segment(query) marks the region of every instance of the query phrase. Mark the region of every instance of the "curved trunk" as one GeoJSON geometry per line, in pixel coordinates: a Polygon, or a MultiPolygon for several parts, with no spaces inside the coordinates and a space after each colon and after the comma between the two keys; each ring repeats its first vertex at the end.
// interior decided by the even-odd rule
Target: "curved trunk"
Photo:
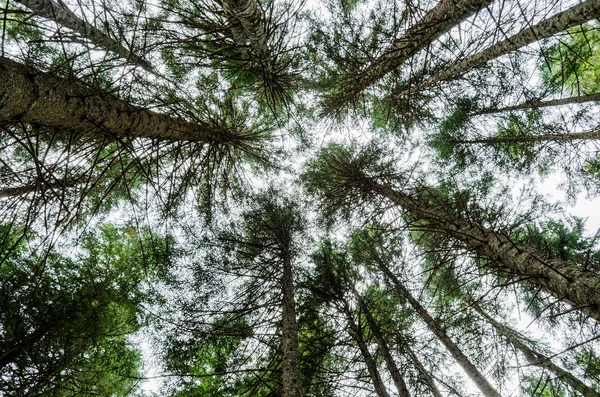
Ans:
{"type": "Polygon", "coordinates": [[[357,299],[362,312],[364,313],[368,325],[376,340],[379,350],[382,355],[396,387],[399,397],[409,397],[410,395],[405,382],[391,354],[389,347],[382,334],[379,327],[361,296],[356,290],[352,290],[357,299]]]}
{"type": "Polygon", "coordinates": [[[396,337],[396,341],[399,346],[401,346],[419,372],[420,376],[431,392],[432,396],[437,397],[442,397],[442,395],[431,376],[418,357],[412,349],[410,345],[402,335],[400,331],[395,335],[396,337]]]}
{"type": "Polygon", "coordinates": [[[454,143],[459,144],[482,144],[491,145],[503,143],[535,143],[551,141],[565,141],[588,140],[600,140],[600,130],[595,131],[561,134],[552,134],[523,136],[505,137],[494,137],[469,140],[455,140],[454,143]]]}
{"type": "Polygon", "coordinates": [[[450,213],[421,201],[417,198],[393,189],[389,186],[376,183],[363,176],[363,187],[384,197],[409,212],[415,221],[426,221],[426,228],[446,233],[463,244],[464,248],[497,262],[496,269],[504,273],[526,277],[529,282],[551,295],[572,305],[600,322],[600,274],[583,269],[576,264],[549,257],[546,253],[526,245],[514,241],[504,234],[473,223],[467,219],[453,217],[450,213]]]}
{"type": "Polygon", "coordinates": [[[345,105],[368,87],[388,73],[398,67],[413,55],[431,43],[445,33],[481,9],[491,4],[493,0],[442,0],[429,11],[423,18],[410,28],[399,38],[393,41],[383,54],[355,76],[349,78],[343,82],[344,86],[340,88],[341,101],[340,105],[345,105]]]}
{"type": "Polygon", "coordinates": [[[407,301],[444,346],[469,377],[486,397],[502,397],[462,351],[446,333],[443,327],[438,324],[404,286],[399,280],[384,263],[377,259],[376,264],[385,275],[391,280],[394,287],[398,294],[407,300],[407,301]]]}
{"type": "Polygon", "coordinates": [[[302,393],[300,385],[300,377],[298,359],[298,350],[299,346],[298,337],[298,330],[294,297],[294,288],[291,261],[289,250],[286,249],[283,253],[282,292],[283,297],[282,306],[282,342],[281,340],[283,358],[282,359],[282,397],[301,397],[302,393]]]}
{"type": "Polygon", "coordinates": [[[341,302],[343,312],[347,319],[350,330],[350,334],[357,343],[362,355],[374,386],[375,391],[378,397],[390,397],[384,385],[376,365],[375,361],[369,351],[366,343],[363,337],[362,331],[356,323],[353,317],[347,302],[341,302]]]}
{"type": "Polygon", "coordinates": [[[597,0],[587,0],[579,4],[555,15],[535,25],[521,31],[515,35],[461,61],[440,73],[431,77],[417,86],[416,90],[420,90],[435,83],[449,79],[456,75],[460,74],[484,64],[491,60],[527,45],[552,36],[569,28],[575,26],[582,24],[590,20],[600,17],[600,2],[597,0]]]}
{"type": "Polygon", "coordinates": [[[518,333],[510,328],[498,322],[482,310],[477,303],[470,304],[477,313],[478,313],[496,329],[499,334],[505,337],[508,342],[523,354],[523,355],[531,365],[548,370],[554,374],[561,380],[586,397],[600,397],[600,394],[575,377],[571,373],[556,365],[547,357],[542,354],[535,351],[524,343],[518,333]]]}
{"type": "Polygon", "coordinates": [[[108,51],[110,51],[118,55],[122,58],[147,70],[152,72],[152,68],[144,59],[122,46],[122,44],[109,37],[97,28],[79,17],[70,10],[61,2],[56,2],[52,0],[17,0],[17,1],[41,16],[53,21],[78,33],[98,46],[108,51]]]}
{"type": "Polygon", "coordinates": [[[26,66],[5,58],[0,58],[0,102],[0,124],[7,124],[19,122],[31,123],[64,130],[77,131],[81,133],[101,133],[118,136],[128,136],[177,141],[193,141],[218,144],[236,141],[236,132],[231,130],[206,124],[193,123],[132,105],[111,95],[96,91],[80,83],[56,77],[49,73],[33,71],[26,66]]]}
{"type": "Polygon", "coordinates": [[[500,113],[502,112],[518,110],[533,109],[571,104],[577,104],[589,102],[596,102],[600,101],[600,92],[595,94],[592,94],[570,97],[558,99],[541,101],[531,101],[522,103],[517,105],[498,108],[492,108],[470,113],[471,116],[479,115],[500,113]]]}

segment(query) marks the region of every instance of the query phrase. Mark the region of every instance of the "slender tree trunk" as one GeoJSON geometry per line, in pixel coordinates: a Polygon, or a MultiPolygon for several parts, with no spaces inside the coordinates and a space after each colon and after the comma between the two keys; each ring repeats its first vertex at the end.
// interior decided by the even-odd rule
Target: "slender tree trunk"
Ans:
{"type": "Polygon", "coordinates": [[[209,143],[218,143],[235,142],[237,132],[207,124],[193,123],[131,105],[113,96],[99,92],[80,83],[56,77],[49,73],[32,71],[26,66],[5,58],[0,59],[0,124],[23,122],[42,125],[48,127],[85,133],[102,133],[119,136],[129,136],[178,141],[193,141],[209,143]]]}
{"type": "Polygon", "coordinates": [[[394,359],[391,354],[389,347],[380,330],[379,327],[363,299],[357,291],[353,290],[354,294],[358,301],[360,307],[375,338],[379,349],[382,355],[393,380],[400,397],[409,397],[410,395],[405,382],[398,368],[394,359]]]}
{"type": "Polygon", "coordinates": [[[267,34],[263,12],[257,0],[221,0],[223,9],[234,19],[234,25],[240,24],[243,29],[245,36],[248,40],[253,51],[258,54],[267,54],[267,34]]]}
{"type": "Polygon", "coordinates": [[[485,312],[477,303],[473,302],[471,305],[477,313],[478,313],[495,328],[500,335],[504,336],[509,343],[522,353],[529,363],[534,366],[547,370],[551,372],[564,382],[580,393],[585,397],[600,397],[600,394],[567,371],[556,365],[547,357],[540,353],[535,351],[524,343],[518,333],[510,328],[498,322],[485,312]]]}
{"type": "Polygon", "coordinates": [[[469,219],[456,218],[441,208],[433,207],[421,201],[417,198],[396,190],[387,185],[377,184],[363,174],[361,184],[362,189],[381,195],[410,213],[414,221],[426,221],[429,229],[446,233],[463,244],[466,249],[498,262],[496,269],[504,273],[527,277],[529,282],[555,297],[571,304],[589,316],[600,321],[600,275],[592,271],[586,270],[573,263],[551,258],[544,252],[514,241],[506,235],[473,223],[469,219]]]}
{"type": "Polygon", "coordinates": [[[442,0],[429,11],[421,20],[411,27],[399,38],[395,40],[379,58],[375,60],[361,72],[343,82],[344,86],[340,88],[342,98],[337,98],[340,107],[345,105],[360,94],[364,90],[391,71],[395,69],[420,50],[424,48],[445,33],[481,9],[491,4],[493,0],[442,0]]]}
{"type": "Polygon", "coordinates": [[[435,397],[442,397],[441,393],[437,387],[433,379],[418,357],[412,349],[402,334],[400,330],[395,334],[397,343],[404,350],[411,360],[413,364],[417,369],[421,377],[424,382],[428,387],[431,393],[435,397]]]}
{"type": "Polygon", "coordinates": [[[377,395],[379,397],[389,397],[389,395],[382,380],[376,365],[375,361],[370,353],[366,342],[363,337],[362,331],[356,322],[346,301],[343,300],[339,302],[342,306],[342,309],[348,321],[349,329],[351,335],[358,345],[366,365],[377,395]]]}
{"type": "Polygon", "coordinates": [[[416,312],[445,347],[455,360],[486,397],[502,397],[500,395],[462,351],[446,333],[444,329],[431,317],[427,311],[410,293],[399,280],[381,260],[376,259],[377,265],[384,274],[391,280],[394,287],[398,294],[406,299],[416,312]]]}
{"type": "Polygon", "coordinates": [[[96,45],[104,49],[112,52],[118,55],[122,58],[147,70],[152,72],[152,68],[144,59],[127,49],[120,43],[111,38],[91,24],[80,18],[66,7],[62,2],[56,2],[52,0],[16,0],[39,15],[53,21],[78,33],[89,40],[96,45]]]}
{"type": "Polygon", "coordinates": [[[552,141],[560,141],[562,142],[567,141],[590,140],[600,140],[600,130],[595,131],[581,132],[577,133],[557,134],[531,135],[518,136],[496,137],[485,138],[469,140],[455,140],[454,143],[459,144],[482,144],[491,145],[505,143],[538,143],[552,141]]]}
{"type": "Polygon", "coordinates": [[[595,94],[590,94],[565,98],[541,101],[542,100],[526,102],[516,105],[497,108],[491,108],[471,113],[469,114],[475,116],[475,115],[492,114],[517,110],[533,109],[556,106],[571,104],[577,104],[589,102],[596,102],[600,101],[600,92],[595,94]]]}
{"type": "Polygon", "coordinates": [[[302,397],[300,378],[298,352],[299,347],[294,292],[293,274],[289,249],[285,249],[283,255],[282,296],[283,294],[282,311],[282,350],[283,354],[282,363],[282,397],[302,397]]]}
{"type": "Polygon", "coordinates": [[[453,66],[431,77],[419,85],[415,90],[420,90],[438,82],[450,79],[454,76],[460,74],[484,64],[498,57],[545,38],[550,37],[571,27],[579,25],[596,18],[600,17],[600,2],[597,0],[587,0],[579,4],[542,21],[536,25],[532,26],[521,31],[515,35],[500,42],[490,47],[483,51],[466,58],[453,66]]]}
{"type": "Polygon", "coordinates": [[[62,180],[56,179],[54,181],[50,182],[43,180],[39,181],[35,181],[25,185],[17,187],[0,189],[0,198],[20,197],[37,191],[43,191],[49,189],[62,189],[75,187],[75,186],[88,183],[92,183],[98,178],[91,178],[87,176],[83,176],[81,177],[62,180]]]}

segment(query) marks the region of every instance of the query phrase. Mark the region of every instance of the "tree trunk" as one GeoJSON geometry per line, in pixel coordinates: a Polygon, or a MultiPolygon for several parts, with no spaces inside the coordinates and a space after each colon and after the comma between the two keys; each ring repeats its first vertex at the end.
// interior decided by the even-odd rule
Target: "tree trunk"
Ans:
{"type": "Polygon", "coordinates": [[[94,44],[108,51],[110,51],[118,55],[122,58],[147,70],[153,72],[151,66],[144,59],[122,46],[122,44],[109,37],[99,29],[84,20],[80,18],[66,7],[62,2],[56,2],[52,0],[17,0],[17,1],[44,18],[51,20],[80,34],[94,44]]]}
{"type": "Polygon", "coordinates": [[[245,36],[248,40],[253,51],[258,54],[262,55],[267,53],[267,35],[264,16],[260,6],[256,0],[221,0],[223,9],[229,14],[234,21],[232,25],[237,25],[237,21],[242,26],[245,36]]]}
{"type": "Polygon", "coordinates": [[[368,307],[358,292],[354,289],[353,291],[358,301],[360,307],[375,338],[379,349],[382,355],[393,380],[400,397],[409,397],[410,395],[405,382],[391,354],[390,349],[368,307]]]}
{"type": "Polygon", "coordinates": [[[431,77],[417,87],[416,90],[420,90],[438,82],[450,79],[454,76],[463,73],[486,63],[496,58],[542,39],[550,37],[571,27],[579,25],[596,18],[600,17],[600,2],[597,0],[586,0],[586,1],[557,14],[552,17],[542,21],[536,25],[532,26],[521,31],[513,36],[498,43],[490,47],[483,51],[466,58],[453,66],[431,77]]]}
{"type": "Polygon", "coordinates": [[[477,313],[478,313],[495,328],[500,335],[504,336],[509,343],[522,353],[529,363],[533,366],[548,370],[554,374],[565,383],[580,393],[585,397],[600,397],[600,394],[567,371],[556,365],[547,357],[542,354],[535,351],[524,343],[518,333],[510,328],[498,322],[486,313],[483,310],[476,302],[470,304],[477,313]]]}
{"type": "Polygon", "coordinates": [[[428,387],[431,393],[435,397],[442,397],[441,393],[437,387],[432,377],[422,363],[418,357],[407,342],[400,331],[398,331],[395,336],[396,336],[396,343],[404,350],[411,360],[413,364],[417,369],[421,377],[424,382],[428,387]]]}
{"type": "Polygon", "coordinates": [[[444,328],[439,325],[429,314],[426,310],[409,292],[400,281],[382,261],[377,258],[376,263],[380,269],[392,282],[395,289],[400,296],[404,297],[439,340],[446,348],[455,360],[486,397],[502,397],[487,380],[483,375],[445,332],[444,328]]]}
{"type": "Polygon", "coordinates": [[[0,189],[0,199],[4,198],[17,197],[23,196],[38,191],[43,191],[47,190],[71,188],[85,183],[93,184],[98,178],[91,178],[85,175],[78,178],[74,178],[61,180],[57,179],[51,182],[43,180],[38,181],[34,181],[25,185],[17,187],[0,189]]]}
{"type": "Polygon", "coordinates": [[[6,58],[0,58],[0,125],[21,122],[42,125],[48,127],[85,133],[101,133],[123,137],[129,136],[177,141],[193,141],[209,143],[220,143],[235,142],[237,132],[207,124],[193,123],[131,105],[111,95],[102,93],[77,82],[63,79],[44,72],[35,72],[23,65],[6,58]]]}
{"type": "Polygon", "coordinates": [[[492,114],[517,110],[534,109],[547,107],[590,102],[596,102],[600,101],[600,92],[595,94],[592,94],[570,97],[558,99],[541,101],[542,100],[525,102],[517,105],[498,108],[494,108],[486,109],[468,114],[473,116],[477,115],[492,114]]]}
{"type": "Polygon", "coordinates": [[[362,331],[356,323],[346,300],[339,303],[342,305],[342,309],[347,319],[350,330],[350,334],[357,343],[366,365],[377,395],[379,397],[390,397],[384,385],[376,365],[375,361],[369,351],[366,343],[363,337],[362,331]]]}
{"type": "Polygon", "coordinates": [[[301,397],[302,393],[300,379],[298,352],[299,347],[298,336],[298,330],[295,305],[293,275],[291,263],[291,256],[288,249],[285,249],[283,255],[282,296],[283,294],[282,311],[282,340],[281,342],[283,355],[282,362],[282,397],[301,397]]]}
{"type": "Polygon", "coordinates": [[[455,140],[454,143],[459,144],[482,144],[491,145],[505,143],[509,144],[512,143],[536,143],[552,141],[561,141],[594,140],[600,140],[600,130],[595,131],[581,132],[577,133],[555,134],[533,135],[494,137],[469,140],[455,140]]]}
{"type": "Polygon", "coordinates": [[[433,207],[414,197],[393,189],[389,186],[376,183],[363,175],[362,188],[381,195],[410,213],[414,221],[426,221],[429,229],[446,233],[463,244],[466,249],[498,262],[497,270],[511,274],[525,277],[534,285],[553,296],[574,306],[589,316],[600,321],[600,275],[594,272],[582,269],[577,264],[551,258],[542,251],[514,241],[507,236],[485,227],[472,223],[469,219],[456,218],[441,208],[433,207]]]}
{"type": "Polygon", "coordinates": [[[376,59],[361,72],[345,81],[340,89],[341,98],[332,99],[331,103],[337,100],[339,107],[346,105],[355,98],[364,90],[391,71],[398,67],[413,55],[431,43],[445,33],[481,9],[491,4],[493,0],[442,0],[429,11],[421,20],[411,27],[399,38],[392,42],[383,55],[376,59]]]}

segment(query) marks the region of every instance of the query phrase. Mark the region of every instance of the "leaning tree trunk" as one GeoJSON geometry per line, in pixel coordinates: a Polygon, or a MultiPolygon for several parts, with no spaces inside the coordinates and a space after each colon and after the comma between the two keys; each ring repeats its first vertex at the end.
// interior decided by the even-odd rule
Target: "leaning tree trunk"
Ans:
{"type": "Polygon", "coordinates": [[[122,58],[147,70],[152,72],[152,68],[146,60],[127,49],[120,43],[109,37],[95,26],[80,18],[65,6],[61,1],[57,2],[50,0],[16,0],[39,15],[53,21],[78,33],[94,44],[108,51],[110,51],[118,55],[122,58]]]}
{"type": "Polygon", "coordinates": [[[0,188],[0,198],[11,198],[24,196],[34,192],[42,192],[48,190],[73,188],[79,185],[88,184],[92,184],[99,178],[90,177],[85,175],[77,178],[61,179],[56,179],[53,181],[40,180],[34,181],[18,187],[4,188],[0,188]]]}
{"type": "Polygon", "coordinates": [[[408,356],[419,373],[422,380],[426,384],[430,391],[433,397],[442,397],[441,393],[437,387],[432,377],[411,347],[402,334],[401,331],[397,331],[395,336],[397,345],[401,347],[408,356]]]}
{"type": "Polygon", "coordinates": [[[501,396],[469,359],[447,334],[442,326],[436,322],[422,305],[418,302],[389,268],[378,258],[376,258],[376,264],[379,268],[391,281],[398,294],[405,299],[431,330],[469,377],[486,397],[501,397],[501,396]]]}
{"type": "Polygon", "coordinates": [[[525,102],[517,105],[485,109],[468,114],[471,116],[500,113],[510,111],[532,109],[572,104],[579,104],[589,102],[596,102],[600,101],[600,92],[595,94],[590,94],[551,100],[540,100],[525,102]]]}
{"type": "Polygon", "coordinates": [[[550,37],[571,27],[580,25],[590,20],[600,17],[600,2],[597,0],[586,0],[586,1],[557,14],[535,25],[521,31],[513,36],[502,41],[490,47],[483,51],[466,58],[453,66],[431,77],[417,86],[416,90],[420,90],[431,85],[441,81],[447,80],[456,75],[464,73],[485,63],[498,57],[545,38],[550,37]]]}
{"type": "Polygon", "coordinates": [[[300,378],[298,352],[299,347],[298,336],[298,330],[294,297],[294,290],[293,275],[291,263],[291,255],[289,251],[289,247],[286,246],[283,251],[282,292],[283,297],[282,302],[282,339],[281,343],[283,356],[282,361],[282,397],[302,397],[302,391],[300,385],[300,378]]]}
{"type": "Polygon", "coordinates": [[[356,75],[350,77],[342,83],[344,85],[339,87],[340,93],[331,97],[329,108],[340,108],[345,106],[355,98],[364,90],[391,71],[398,67],[413,55],[431,43],[445,33],[481,9],[491,4],[493,0],[442,0],[429,11],[421,20],[411,27],[399,38],[393,41],[380,57],[376,59],[368,66],[356,75]]]}
{"type": "Polygon", "coordinates": [[[389,347],[369,309],[360,295],[356,290],[352,290],[357,299],[362,312],[364,313],[368,325],[376,340],[377,345],[381,354],[382,355],[393,380],[400,397],[409,397],[410,395],[405,382],[398,368],[394,359],[391,354],[389,347]]]}
{"type": "Polygon", "coordinates": [[[498,334],[504,336],[509,343],[522,353],[529,363],[534,366],[550,371],[562,381],[567,384],[580,393],[585,397],[600,397],[600,394],[577,378],[569,372],[554,364],[549,358],[527,346],[522,340],[518,333],[510,328],[498,322],[485,312],[477,303],[473,302],[471,305],[477,313],[478,313],[497,330],[498,334]]]}
{"type": "Polygon", "coordinates": [[[123,137],[128,136],[176,141],[193,141],[214,144],[233,142],[240,139],[239,132],[218,126],[200,123],[193,123],[132,105],[111,95],[100,92],[77,82],[56,77],[49,73],[33,71],[26,66],[5,58],[0,59],[0,124],[6,124],[22,122],[41,125],[48,127],[85,133],[100,133],[123,137]]]}
{"type": "Polygon", "coordinates": [[[483,144],[487,145],[504,144],[526,143],[557,142],[589,140],[600,140],[600,130],[586,132],[559,134],[529,135],[515,136],[506,136],[485,138],[468,140],[453,140],[449,143],[460,144],[483,144]]]}
{"type": "Polygon", "coordinates": [[[233,19],[232,24],[235,26],[241,25],[245,37],[250,43],[252,51],[259,54],[267,54],[267,36],[265,20],[262,9],[256,0],[221,0],[222,7],[229,16],[233,19]]]}
{"type": "Polygon", "coordinates": [[[348,322],[350,334],[357,344],[362,355],[371,379],[373,383],[375,391],[378,397],[389,397],[389,395],[378,371],[376,362],[369,351],[367,344],[363,337],[362,331],[354,319],[354,318],[346,301],[339,302],[342,306],[342,310],[348,322]]]}
{"type": "Polygon", "coordinates": [[[441,208],[434,207],[416,197],[406,194],[387,185],[377,183],[365,175],[361,175],[360,188],[369,193],[374,193],[384,197],[409,212],[413,222],[426,222],[418,225],[421,228],[426,227],[430,230],[442,232],[461,242],[466,249],[498,262],[496,270],[527,278],[529,282],[551,295],[572,305],[586,314],[600,321],[600,275],[595,272],[583,269],[576,264],[549,257],[546,253],[527,245],[516,242],[504,234],[474,223],[470,220],[457,217],[441,208]]]}

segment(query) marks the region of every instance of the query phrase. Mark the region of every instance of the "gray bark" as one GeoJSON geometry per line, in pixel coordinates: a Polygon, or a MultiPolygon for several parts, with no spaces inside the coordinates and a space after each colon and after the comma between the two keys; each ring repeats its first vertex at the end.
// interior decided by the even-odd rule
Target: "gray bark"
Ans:
{"type": "Polygon", "coordinates": [[[394,359],[391,354],[389,347],[369,309],[360,295],[355,289],[354,293],[358,301],[361,310],[364,314],[370,329],[374,336],[380,352],[383,357],[387,367],[395,384],[399,397],[409,397],[410,395],[405,382],[398,368],[394,359]]]}
{"type": "Polygon", "coordinates": [[[521,31],[515,35],[463,60],[439,73],[431,77],[419,85],[415,90],[420,90],[438,82],[450,79],[454,76],[460,74],[484,64],[498,57],[540,40],[554,35],[571,27],[579,25],[596,18],[600,17],[600,2],[597,0],[587,0],[579,4],[555,15],[535,25],[521,31]]]}
{"type": "Polygon", "coordinates": [[[193,141],[209,143],[224,143],[236,140],[236,131],[206,124],[194,123],[131,105],[111,95],[99,92],[80,83],[56,77],[49,73],[32,71],[26,66],[5,58],[0,59],[0,125],[21,122],[42,125],[48,127],[85,133],[102,133],[118,136],[128,136],[178,141],[193,141]]]}
{"type": "Polygon", "coordinates": [[[396,336],[397,345],[401,346],[404,351],[408,356],[419,373],[421,378],[427,386],[434,397],[442,397],[441,393],[437,387],[432,377],[427,370],[416,354],[412,349],[410,345],[402,335],[401,331],[398,331],[395,336],[396,336]]]}
{"type": "Polygon", "coordinates": [[[398,67],[413,55],[431,43],[445,33],[481,9],[491,4],[493,0],[442,0],[434,7],[418,22],[410,28],[399,38],[393,41],[384,54],[375,60],[356,76],[349,79],[340,89],[345,97],[346,103],[388,73],[398,67]]]}
{"type": "Polygon", "coordinates": [[[250,43],[251,49],[259,55],[267,53],[267,35],[264,14],[257,0],[221,0],[223,9],[228,13],[233,20],[232,25],[233,27],[241,25],[245,37],[250,43]]]}
{"type": "Polygon", "coordinates": [[[298,357],[299,342],[298,341],[298,330],[295,305],[293,275],[291,263],[291,256],[287,245],[283,251],[283,264],[282,287],[283,298],[282,307],[282,350],[283,354],[282,363],[282,397],[302,397],[302,392],[300,382],[300,377],[298,357]]]}
{"type": "Polygon", "coordinates": [[[517,105],[495,108],[486,109],[476,112],[470,114],[475,115],[492,114],[510,111],[541,108],[548,107],[572,104],[577,104],[589,102],[596,102],[600,101],[600,92],[595,94],[589,94],[578,96],[542,101],[531,101],[522,103],[517,105]]]}
{"type": "Polygon", "coordinates": [[[376,260],[377,265],[380,269],[391,281],[395,289],[399,295],[405,298],[419,316],[436,336],[441,343],[445,346],[447,350],[484,395],[487,397],[502,397],[462,351],[446,333],[443,327],[438,324],[430,315],[427,311],[412,295],[404,286],[401,282],[381,260],[376,260]]]}
{"type": "Polygon", "coordinates": [[[494,269],[517,276],[527,277],[530,283],[551,295],[572,305],[587,315],[600,321],[600,275],[592,271],[586,270],[575,264],[552,258],[542,251],[514,241],[504,234],[473,223],[469,219],[456,218],[440,208],[430,206],[417,198],[396,190],[387,185],[377,184],[364,175],[360,185],[365,190],[379,194],[409,212],[414,220],[426,221],[429,229],[446,233],[463,244],[465,248],[498,262],[494,269]]]}
{"type": "Polygon", "coordinates": [[[523,341],[521,336],[517,332],[506,326],[498,322],[489,315],[476,303],[472,303],[471,305],[477,313],[478,313],[497,330],[498,334],[504,336],[509,343],[522,353],[528,362],[532,365],[547,370],[551,372],[564,382],[580,393],[585,397],[600,397],[600,394],[567,371],[553,363],[549,358],[527,346],[523,341]]]}
{"type": "Polygon", "coordinates": [[[56,2],[52,0],[16,0],[39,15],[53,21],[78,33],[89,40],[96,45],[108,51],[110,51],[118,55],[122,58],[147,70],[152,72],[151,66],[141,57],[135,54],[88,22],[80,18],[60,2],[56,2]]]}
{"type": "Polygon", "coordinates": [[[354,319],[347,302],[343,300],[340,304],[348,322],[350,334],[357,343],[362,355],[374,386],[375,391],[378,397],[389,397],[389,395],[382,380],[376,365],[375,361],[370,353],[366,342],[363,337],[362,331],[354,319]]]}

